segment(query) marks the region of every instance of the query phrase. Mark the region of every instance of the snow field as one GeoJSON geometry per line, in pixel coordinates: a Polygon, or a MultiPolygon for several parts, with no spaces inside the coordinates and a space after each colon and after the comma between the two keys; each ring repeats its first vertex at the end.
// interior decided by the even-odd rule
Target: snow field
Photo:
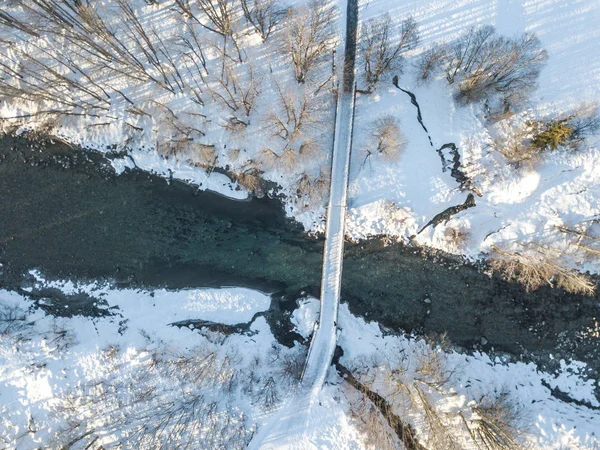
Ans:
{"type": "MultiPolygon", "coordinates": [[[[546,119],[567,114],[582,104],[596,104],[600,98],[600,62],[595,45],[599,39],[600,5],[594,0],[425,0],[410,0],[392,5],[385,0],[360,2],[361,22],[388,12],[397,23],[411,14],[417,20],[422,42],[407,55],[400,86],[415,93],[434,144],[431,148],[408,97],[385,80],[372,95],[358,95],[347,228],[347,235],[355,240],[384,233],[402,240],[412,236],[437,213],[464,201],[467,193],[458,191],[458,184],[442,167],[435,149],[452,141],[459,148],[463,168],[484,197],[476,199],[477,205],[435,229],[429,228],[418,236],[416,242],[477,259],[495,247],[514,249],[516,241],[525,246],[532,242],[566,254],[561,263],[569,267],[598,272],[598,260],[574,247],[572,237],[558,231],[557,226],[576,228],[595,218],[599,205],[598,139],[591,139],[576,153],[561,151],[546,154],[533,168],[514,169],[492,148],[493,140],[504,139],[509,123],[490,128],[485,123],[479,106],[456,106],[448,83],[437,79],[427,86],[415,85],[412,67],[418,55],[436,43],[451,41],[472,26],[491,24],[503,35],[514,36],[524,32],[536,32],[550,57],[525,111],[511,120],[546,119]],[[400,120],[407,146],[398,160],[387,160],[378,154],[364,161],[371,122],[389,113],[400,120]]],[[[241,199],[249,195],[246,189],[223,175],[205,170],[213,164],[239,172],[262,171],[265,178],[281,185],[287,213],[302,223],[308,231],[324,231],[327,176],[332,132],[333,95],[320,95],[316,103],[316,121],[301,139],[312,139],[315,145],[305,152],[288,152],[280,138],[271,135],[264,119],[277,106],[277,83],[284,92],[294,92],[298,100],[306,88],[296,83],[287,57],[278,53],[282,36],[277,33],[264,44],[239,21],[239,40],[249,58],[236,71],[245,82],[252,64],[262,87],[245,131],[238,135],[223,128],[232,112],[212,96],[205,94],[203,107],[192,101],[190,92],[174,94],[155,88],[151,83],[131,84],[127,79],[105,75],[107,84],[122,91],[150,116],[132,113],[127,102],[118,96],[111,99],[111,110],[103,117],[69,117],[54,123],[49,132],[84,147],[128,149],[129,156],[112,161],[118,172],[135,166],[241,199]],[[181,139],[165,106],[176,112],[180,125],[203,130],[204,136],[193,131],[189,145],[168,144],[181,139]]],[[[157,33],[173,39],[187,27],[171,9],[170,0],[150,7],[140,0],[133,4],[143,23],[152,20],[157,33]]],[[[0,106],[0,115],[5,118],[39,111],[54,105],[4,101],[0,106]]],[[[3,121],[5,128],[21,125],[21,131],[43,127],[42,120],[3,121]]],[[[317,85],[332,72],[328,60],[312,75],[317,85]]],[[[209,45],[205,50],[210,71],[218,65],[218,51],[209,45]]],[[[34,42],[16,40],[23,50],[35,53],[34,42]]],[[[111,0],[97,2],[109,13],[116,7],[111,0]]],[[[345,5],[339,3],[339,30],[343,29],[345,5]]],[[[210,74],[206,81],[215,89],[216,79],[210,74]]],[[[183,78],[193,85],[192,74],[184,73],[183,78]]],[[[189,61],[182,56],[179,63],[189,68],[189,61]]],[[[340,38],[338,45],[338,56],[343,46],[340,38]]],[[[114,26],[116,17],[107,17],[114,26]]],[[[35,45],[51,45],[46,40],[35,45]]]]}
{"type": "MultiPolygon", "coordinates": [[[[277,425],[268,435],[280,437],[264,447],[299,449],[367,449],[369,436],[356,414],[357,393],[331,369],[316,401],[304,409],[293,394],[297,381],[282,367],[302,363],[307,350],[298,344],[289,350],[276,342],[263,317],[256,317],[245,334],[225,334],[168,326],[172,319],[209,319],[211,308],[223,308],[231,324],[253,320],[246,308],[239,308],[239,290],[192,290],[182,293],[121,291],[105,286],[46,281],[37,273],[37,288],[48,287],[59,289],[67,295],[81,291],[106,301],[114,316],[99,318],[47,316],[28,299],[13,292],[0,291],[0,400],[1,410],[0,433],[4,444],[18,449],[62,445],[84,435],[72,448],[83,448],[92,440],[111,449],[120,441],[125,448],[168,444],[172,438],[206,445],[226,442],[227,448],[243,448],[269,424],[277,425]],[[181,406],[187,431],[182,433],[174,422],[166,421],[166,432],[152,435],[153,427],[167,418],[173,405],[181,406]],[[227,441],[220,441],[202,426],[194,427],[201,420],[213,430],[222,430],[227,441]],[[193,291],[205,307],[189,309],[188,297],[193,291]],[[6,321],[6,312],[12,311],[25,320],[6,321]]],[[[598,445],[599,412],[555,399],[543,382],[576,400],[600,406],[593,394],[594,382],[586,377],[585,364],[564,362],[558,374],[539,372],[533,364],[507,362],[481,353],[465,354],[433,348],[421,339],[385,334],[377,324],[352,315],[345,304],[340,305],[339,342],[345,352],[340,362],[372,389],[393,401],[388,380],[392,369],[397,369],[403,386],[417,383],[441,417],[449,423],[461,413],[468,419],[474,419],[473,407],[483,399],[503,396],[518,412],[518,425],[524,432],[521,441],[539,449],[592,449],[598,445]],[[442,387],[435,388],[417,380],[425,380],[424,367],[434,367],[449,377],[442,387]]],[[[315,299],[303,299],[291,317],[298,333],[308,338],[318,314],[319,302],[315,299]]],[[[430,431],[419,407],[404,409],[396,402],[396,412],[415,426],[419,439],[428,440],[430,431]]],[[[244,290],[255,314],[268,307],[263,293],[244,290]]],[[[467,439],[459,433],[455,439],[467,439]]]]}
{"type": "MultiPolygon", "coordinates": [[[[518,427],[524,432],[519,441],[527,448],[552,449],[594,449],[599,445],[600,416],[597,411],[556,399],[542,383],[561,390],[576,400],[585,401],[596,407],[600,404],[594,395],[595,381],[583,376],[586,364],[561,362],[562,370],[558,374],[541,373],[533,363],[511,362],[476,352],[470,355],[433,348],[420,338],[398,336],[383,332],[377,323],[367,321],[350,313],[346,304],[341,304],[339,314],[340,333],[338,343],[345,352],[340,362],[352,371],[359,380],[392,402],[395,411],[402,420],[407,420],[416,427],[417,435],[422,443],[432,439],[432,431],[418,402],[407,405],[401,394],[393,388],[399,385],[411,387],[417,385],[452,431],[455,440],[468,448],[472,445],[459,420],[459,412],[468,418],[476,418],[475,405],[483,403],[484,399],[503,398],[516,413],[518,427]],[[436,369],[442,376],[442,383],[436,384],[429,376],[436,369]],[[395,376],[396,384],[390,382],[395,376]]],[[[294,313],[293,320],[299,332],[306,334],[318,313],[318,299],[307,299],[294,313]]],[[[330,382],[339,383],[333,374],[331,369],[330,382]]],[[[360,422],[353,422],[361,431],[360,422]]]]}
{"type": "Polygon", "coordinates": [[[75,448],[84,448],[93,442],[106,448],[147,448],[191,444],[193,448],[244,448],[254,432],[257,421],[297,382],[283,370],[284,360],[291,366],[306,353],[298,346],[290,350],[276,343],[263,317],[252,319],[255,314],[268,308],[271,297],[260,292],[237,288],[188,290],[179,292],[119,290],[97,285],[77,285],[70,282],[47,282],[37,273],[36,287],[59,289],[67,295],[82,292],[97,298],[114,315],[100,318],[47,316],[29,300],[12,292],[0,291],[0,441],[11,448],[26,449],[37,447],[52,448],[70,444],[75,448]],[[171,326],[172,321],[199,319],[235,324],[253,321],[245,335],[227,335],[171,326]]]}

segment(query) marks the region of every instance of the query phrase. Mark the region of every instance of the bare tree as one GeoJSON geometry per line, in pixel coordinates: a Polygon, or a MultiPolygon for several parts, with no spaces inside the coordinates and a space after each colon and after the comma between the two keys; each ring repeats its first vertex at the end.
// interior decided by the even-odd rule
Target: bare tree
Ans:
{"type": "Polygon", "coordinates": [[[176,7],[194,22],[200,25],[204,28],[223,37],[223,51],[226,52],[228,42],[232,43],[234,48],[237,53],[237,58],[239,62],[243,61],[244,57],[236,39],[234,25],[239,15],[238,2],[234,0],[175,0],[176,7]]]}
{"type": "Polygon", "coordinates": [[[447,48],[444,46],[436,46],[429,49],[420,56],[415,65],[417,82],[422,84],[426,83],[437,73],[438,73],[443,66],[447,53],[447,48]]]}
{"type": "Polygon", "coordinates": [[[278,0],[241,0],[241,4],[244,15],[246,19],[261,36],[264,42],[267,40],[275,28],[285,16],[286,11],[281,5],[278,0]]]}
{"type": "Polygon", "coordinates": [[[278,84],[276,84],[278,96],[276,103],[268,114],[265,119],[267,128],[271,131],[272,135],[280,138],[289,143],[294,139],[302,135],[307,127],[314,125],[317,121],[318,103],[314,96],[305,89],[299,89],[294,91],[288,90],[283,90],[278,84]]]}
{"type": "Polygon", "coordinates": [[[301,83],[305,83],[309,71],[315,67],[334,46],[335,34],[334,21],[336,9],[327,4],[326,0],[311,0],[306,6],[296,9],[290,9],[286,19],[286,35],[283,50],[290,55],[295,71],[296,80],[301,83]]]}
{"type": "Polygon", "coordinates": [[[233,34],[233,28],[235,17],[235,5],[233,0],[175,0],[175,5],[188,17],[206,29],[225,37],[231,37],[233,34]],[[200,14],[200,12],[204,14],[208,20],[208,24],[200,14]],[[197,7],[198,13],[196,11],[197,7]]]}
{"type": "Polygon", "coordinates": [[[452,45],[448,56],[446,68],[446,77],[450,83],[459,81],[457,100],[464,103],[479,101],[495,93],[501,96],[505,104],[512,105],[521,103],[535,86],[541,69],[547,60],[547,52],[541,48],[540,40],[533,34],[525,34],[518,38],[511,39],[496,35],[494,27],[486,26],[469,31],[452,45]]]}
{"type": "Polygon", "coordinates": [[[400,130],[400,121],[391,115],[388,115],[375,120],[372,124],[372,129],[370,133],[371,141],[374,148],[374,152],[384,155],[389,158],[394,158],[402,151],[405,146],[404,138],[400,130]]]}
{"type": "Polygon", "coordinates": [[[480,51],[481,51],[485,42],[495,34],[495,28],[492,26],[484,26],[479,28],[473,27],[468,30],[463,36],[452,43],[449,50],[446,71],[446,77],[449,83],[454,83],[456,77],[459,71],[468,72],[477,59],[480,51]]]}
{"type": "Polygon", "coordinates": [[[370,92],[385,73],[393,70],[402,71],[403,54],[417,45],[419,38],[416,20],[411,17],[405,19],[402,23],[400,34],[397,39],[394,35],[395,28],[389,15],[385,14],[381,17],[367,21],[361,28],[361,37],[359,46],[360,56],[362,61],[367,88],[370,92]]]}
{"type": "Polygon", "coordinates": [[[8,12],[0,10],[0,25],[6,26],[18,30],[35,37],[39,38],[40,36],[31,24],[28,24],[16,18],[8,12]]]}

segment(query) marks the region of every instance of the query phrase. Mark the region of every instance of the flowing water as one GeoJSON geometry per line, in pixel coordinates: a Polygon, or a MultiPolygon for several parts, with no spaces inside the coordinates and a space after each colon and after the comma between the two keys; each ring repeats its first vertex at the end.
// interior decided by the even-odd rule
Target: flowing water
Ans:
{"type": "MultiPolygon", "coordinates": [[[[241,285],[275,293],[272,309],[286,316],[300,290],[317,295],[319,291],[323,240],[306,236],[298,225],[286,218],[279,200],[266,198],[239,202],[135,170],[116,177],[110,163],[99,153],[69,148],[61,144],[36,143],[20,138],[4,138],[0,143],[0,288],[17,289],[28,283],[28,271],[37,267],[47,278],[66,278],[80,280],[107,279],[121,286],[165,287],[175,289],[188,287],[241,285]]],[[[528,294],[519,285],[486,275],[480,268],[459,258],[401,245],[386,245],[383,238],[347,245],[344,263],[342,297],[352,311],[392,329],[429,335],[447,333],[451,341],[466,348],[494,349],[549,361],[546,355],[573,357],[588,362],[595,371],[599,369],[598,340],[581,334],[600,316],[600,298],[571,295],[562,291],[544,288],[528,294]]]]}

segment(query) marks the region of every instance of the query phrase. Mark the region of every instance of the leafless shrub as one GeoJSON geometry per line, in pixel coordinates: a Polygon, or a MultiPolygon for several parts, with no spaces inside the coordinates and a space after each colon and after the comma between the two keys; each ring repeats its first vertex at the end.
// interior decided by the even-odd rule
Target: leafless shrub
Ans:
{"type": "Polygon", "coordinates": [[[359,45],[360,57],[363,63],[365,80],[369,91],[373,89],[383,75],[391,71],[402,71],[403,61],[403,54],[417,45],[419,39],[416,21],[410,17],[403,21],[399,37],[394,36],[395,28],[388,13],[382,17],[368,20],[361,27],[361,37],[359,45]]]}
{"type": "Polygon", "coordinates": [[[277,386],[273,377],[269,377],[262,387],[259,392],[259,400],[264,408],[268,410],[272,409],[275,406],[281,401],[277,386]]]}
{"type": "Polygon", "coordinates": [[[290,9],[285,20],[285,39],[283,47],[283,51],[289,55],[294,66],[296,80],[300,83],[304,83],[309,73],[323,58],[329,52],[334,48],[335,34],[334,22],[336,10],[324,0],[311,0],[307,5],[296,9],[290,9]]]}
{"type": "Polygon", "coordinates": [[[291,149],[287,147],[283,152],[279,159],[280,165],[282,169],[288,171],[292,171],[298,164],[298,153],[291,149]]]}
{"type": "Polygon", "coordinates": [[[436,46],[425,51],[418,59],[415,65],[416,69],[416,79],[419,84],[425,84],[430,81],[432,77],[439,72],[440,72],[444,64],[448,49],[442,45],[440,46],[436,46]]]}
{"type": "Polygon", "coordinates": [[[273,31],[285,16],[286,10],[280,4],[278,0],[241,0],[241,4],[245,19],[253,26],[255,30],[262,37],[263,41],[267,40],[273,31]]]}
{"type": "Polygon", "coordinates": [[[370,135],[374,152],[382,155],[392,160],[397,158],[405,147],[405,142],[404,137],[400,129],[400,121],[391,115],[388,115],[377,119],[372,123],[370,135]]]}
{"type": "Polygon", "coordinates": [[[259,197],[264,196],[265,184],[264,180],[261,175],[261,172],[256,169],[250,169],[244,171],[236,172],[234,175],[234,180],[241,186],[251,193],[259,197]]]}
{"type": "MultiPolygon", "coordinates": [[[[175,142],[186,142],[204,136],[205,134],[202,130],[189,124],[180,118],[171,108],[164,104],[157,101],[151,101],[158,108],[159,112],[154,115],[155,119],[160,125],[162,135],[167,137],[167,140],[175,142]]],[[[143,133],[143,129],[139,128],[136,130],[143,133]]]]}
{"type": "Polygon", "coordinates": [[[330,175],[327,169],[321,171],[320,175],[314,179],[306,173],[303,173],[297,183],[296,192],[298,196],[297,204],[302,209],[313,207],[316,205],[324,205],[326,202],[328,197],[330,185],[330,175]]]}
{"type": "Polygon", "coordinates": [[[299,382],[302,376],[306,355],[306,351],[298,351],[298,352],[286,354],[282,359],[281,364],[281,372],[284,377],[288,380],[292,382],[299,382]]]}
{"type": "Polygon", "coordinates": [[[505,128],[504,133],[494,141],[494,148],[498,150],[508,161],[516,167],[532,167],[539,161],[541,154],[538,149],[530,145],[530,141],[538,128],[537,122],[531,121],[527,121],[513,125],[513,124],[503,120],[500,125],[505,128]]]}
{"type": "Polygon", "coordinates": [[[27,316],[25,311],[15,305],[12,306],[0,304],[0,335],[7,335],[16,331],[19,331],[27,326],[27,316]]]}
{"type": "Polygon", "coordinates": [[[196,143],[191,146],[192,154],[193,159],[194,163],[199,164],[203,166],[211,168],[215,166],[218,158],[218,154],[214,145],[200,144],[196,143]]]}
{"type": "Polygon", "coordinates": [[[279,162],[280,156],[271,149],[266,147],[261,149],[258,156],[258,163],[261,167],[268,168],[274,168],[278,166],[279,162]]]}
{"type": "Polygon", "coordinates": [[[207,86],[213,98],[218,101],[232,112],[236,114],[229,123],[233,126],[239,125],[243,127],[249,124],[249,117],[255,102],[261,91],[261,79],[256,77],[252,64],[248,63],[235,67],[230,63],[226,62],[225,56],[223,56],[223,70],[221,76],[216,78],[216,86],[213,88],[207,86]],[[243,79],[239,74],[243,73],[243,79]]]}
{"type": "Polygon", "coordinates": [[[324,151],[323,144],[319,139],[315,138],[310,138],[303,141],[299,148],[298,152],[301,157],[306,161],[313,161],[317,159],[323,155],[324,151]]]}
{"type": "Polygon", "coordinates": [[[600,255],[600,236],[599,238],[600,227],[597,220],[593,219],[592,220],[588,220],[569,226],[560,225],[555,227],[561,232],[567,235],[568,243],[577,250],[583,253],[584,258],[588,258],[592,260],[597,260],[600,255]]]}
{"type": "Polygon", "coordinates": [[[54,351],[62,351],[67,349],[70,345],[74,343],[75,339],[74,333],[66,327],[64,323],[55,320],[52,325],[52,329],[46,338],[47,343],[54,346],[54,351]]]}
{"type": "Polygon", "coordinates": [[[489,259],[492,270],[501,274],[503,278],[521,283],[528,292],[536,290],[545,285],[560,288],[572,293],[591,295],[595,292],[596,286],[588,276],[577,271],[564,268],[557,261],[560,255],[546,248],[531,244],[519,252],[504,250],[494,247],[489,259]]]}
{"type": "Polygon", "coordinates": [[[358,426],[358,430],[364,435],[364,444],[369,448],[373,448],[379,450],[395,450],[399,448],[398,438],[394,434],[385,418],[383,416],[381,412],[363,393],[358,392],[352,396],[349,402],[350,412],[350,416],[358,426]]]}
{"type": "Polygon", "coordinates": [[[441,352],[428,347],[418,358],[415,380],[439,391],[449,382],[453,374],[447,370],[441,352]]]}
{"type": "Polygon", "coordinates": [[[519,122],[507,121],[500,122],[496,127],[503,131],[499,137],[495,139],[494,147],[506,157],[508,161],[518,167],[531,167],[539,161],[543,153],[547,151],[553,151],[558,149],[577,150],[585,138],[596,133],[600,127],[600,117],[598,117],[597,109],[586,105],[583,105],[575,111],[566,115],[561,115],[545,120],[528,120],[519,122]]]}
{"type": "Polygon", "coordinates": [[[508,394],[502,393],[494,397],[485,397],[479,401],[477,405],[473,408],[474,417],[467,421],[461,413],[462,420],[477,448],[483,450],[516,450],[522,448],[518,443],[518,439],[523,432],[517,427],[520,420],[520,413],[513,403],[509,399],[508,394]]]}
{"type": "Polygon", "coordinates": [[[228,155],[229,160],[234,163],[238,161],[240,157],[241,151],[239,148],[233,148],[229,150],[228,155]]]}
{"type": "Polygon", "coordinates": [[[452,247],[456,252],[464,247],[470,236],[470,231],[463,227],[447,227],[444,232],[444,236],[448,245],[452,247]]]}
{"type": "Polygon", "coordinates": [[[351,413],[358,421],[359,427],[367,436],[367,441],[377,448],[395,448],[386,424],[398,430],[398,417],[410,417],[421,427],[424,443],[419,443],[412,440],[409,448],[455,449],[472,448],[483,450],[515,450],[519,448],[517,441],[522,432],[518,427],[520,420],[519,412],[506,393],[482,398],[451,411],[443,406],[449,397],[456,395],[449,384],[453,372],[446,370],[444,354],[440,351],[426,346],[421,353],[410,356],[402,355],[396,358],[387,358],[384,364],[364,361],[352,372],[363,384],[380,393],[385,393],[385,400],[390,407],[371,409],[367,399],[359,395],[363,392],[355,392],[348,395],[351,413]]]}
{"type": "Polygon", "coordinates": [[[421,387],[414,383],[413,388],[423,413],[427,425],[428,431],[427,440],[430,448],[443,449],[460,449],[458,442],[458,437],[456,432],[447,422],[445,417],[439,412],[429,396],[425,393],[421,387]]]}
{"type": "Polygon", "coordinates": [[[578,110],[573,113],[569,122],[572,128],[571,140],[575,148],[588,136],[595,135],[600,131],[600,113],[597,105],[584,105],[579,106],[578,110]]]}
{"type": "Polygon", "coordinates": [[[288,143],[302,136],[306,130],[315,125],[319,119],[318,115],[319,109],[318,100],[308,89],[284,90],[277,84],[277,100],[271,110],[264,119],[266,127],[272,135],[280,138],[288,143]]]}

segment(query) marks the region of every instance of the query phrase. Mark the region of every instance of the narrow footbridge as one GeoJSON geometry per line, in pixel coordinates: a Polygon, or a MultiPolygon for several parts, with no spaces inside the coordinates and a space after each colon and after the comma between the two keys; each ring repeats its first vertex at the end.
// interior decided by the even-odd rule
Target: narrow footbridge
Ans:
{"type": "Polygon", "coordinates": [[[327,214],[326,237],[323,264],[320,300],[320,312],[319,319],[313,334],[302,378],[304,387],[316,392],[321,388],[332,360],[336,346],[337,318],[340,295],[344,248],[345,222],[347,207],[347,198],[355,98],[355,85],[353,80],[347,90],[345,85],[338,95],[332,162],[330,196],[327,214]]]}
{"type": "Polygon", "coordinates": [[[270,417],[261,428],[249,446],[250,449],[263,449],[304,448],[310,447],[305,440],[311,438],[305,435],[307,421],[318,413],[315,405],[333,358],[336,347],[337,333],[337,320],[339,305],[342,273],[348,184],[356,92],[354,72],[355,61],[358,7],[357,0],[347,0],[346,40],[342,80],[338,88],[331,171],[330,194],[327,214],[326,237],[322,272],[320,316],[313,333],[299,388],[286,400],[277,413],[270,417]]]}
{"type": "Polygon", "coordinates": [[[326,238],[322,272],[320,317],[313,334],[302,378],[303,387],[310,390],[313,397],[318,393],[324,381],[335,351],[337,334],[337,320],[341,286],[343,259],[348,186],[356,94],[355,75],[355,67],[358,9],[357,0],[347,0],[346,34],[343,73],[337,101],[331,172],[330,193],[327,215],[326,238]]]}

